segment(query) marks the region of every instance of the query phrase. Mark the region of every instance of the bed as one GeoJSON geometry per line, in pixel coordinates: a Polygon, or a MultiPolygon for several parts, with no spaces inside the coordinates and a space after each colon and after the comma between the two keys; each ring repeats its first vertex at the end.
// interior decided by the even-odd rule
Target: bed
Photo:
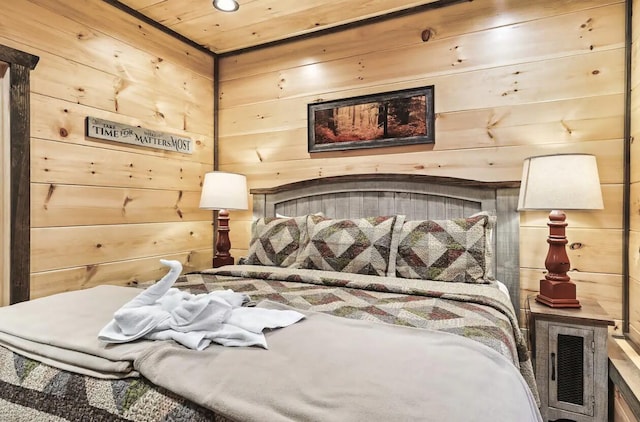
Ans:
{"type": "Polygon", "coordinates": [[[252,191],[254,218],[250,251],[238,264],[180,276],[174,287],[196,294],[231,290],[249,295],[252,305],[268,309],[301,311],[306,319],[288,327],[267,332],[268,349],[210,346],[203,351],[190,350],[171,342],[143,341],[112,358],[119,349],[99,343],[94,334],[111,314],[141,290],[111,286],[57,295],[0,309],[0,414],[11,420],[141,420],[150,421],[261,420],[504,420],[540,420],[536,387],[528,352],[514,309],[519,309],[517,182],[486,183],[450,178],[376,174],[323,178],[252,191]],[[68,348],[128,365],[126,371],[90,372],[56,359],[59,350],[68,348]],[[38,348],[22,347],[15,335],[38,343],[38,348]],[[439,255],[437,260],[425,256],[425,248],[439,255]],[[41,352],[41,343],[58,348],[41,352]]]}

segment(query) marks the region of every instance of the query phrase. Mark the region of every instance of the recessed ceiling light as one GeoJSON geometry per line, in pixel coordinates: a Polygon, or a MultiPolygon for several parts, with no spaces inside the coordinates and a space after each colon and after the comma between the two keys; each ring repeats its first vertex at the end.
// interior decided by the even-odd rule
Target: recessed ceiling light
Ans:
{"type": "Polygon", "coordinates": [[[238,10],[239,9],[239,5],[237,1],[233,0],[213,0],[213,6],[217,9],[224,12],[233,12],[238,10]]]}

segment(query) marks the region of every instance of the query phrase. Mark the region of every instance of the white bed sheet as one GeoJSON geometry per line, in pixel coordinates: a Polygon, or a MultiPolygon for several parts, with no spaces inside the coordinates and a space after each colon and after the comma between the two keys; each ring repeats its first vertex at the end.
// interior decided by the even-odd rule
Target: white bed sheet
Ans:
{"type": "Polygon", "coordinates": [[[499,281],[496,281],[499,289],[501,291],[508,297],[510,297],[510,294],[507,286],[503,283],[499,281]]]}

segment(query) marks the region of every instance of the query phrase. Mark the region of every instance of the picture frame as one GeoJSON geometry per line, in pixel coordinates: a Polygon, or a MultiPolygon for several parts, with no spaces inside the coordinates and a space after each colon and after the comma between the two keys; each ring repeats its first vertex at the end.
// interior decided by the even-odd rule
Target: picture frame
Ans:
{"type": "Polygon", "coordinates": [[[383,93],[353,97],[344,99],[308,104],[308,152],[313,153],[318,152],[399,146],[406,145],[435,143],[434,85],[408,89],[383,93]]]}

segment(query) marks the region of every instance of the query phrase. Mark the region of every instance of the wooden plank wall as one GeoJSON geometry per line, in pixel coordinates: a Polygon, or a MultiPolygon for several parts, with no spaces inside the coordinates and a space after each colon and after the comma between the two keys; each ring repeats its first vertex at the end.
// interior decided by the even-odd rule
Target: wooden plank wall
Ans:
{"type": "MultiPolygon", "coordinates": [[[[621,320],[623,151],[625,50],[624,45],[625,1],[599,0],[543,0],[532,2],[517,0],[486,0],[463,3],[366,26],[228,57],[220,59],[219,137],[220,169],[247,174],[250,187],[265,187],[322,176],[376,172],[442,175],[493,181],[520,179],[523,159],[533,155],[572,152],[591,153],[597,155],[605,204],[603,212],[568,212],[568,241],[582,247],[568,250],[572,264],[571,276],[578,284],[579,297],[595,297],[614,319],[621,320]],[[436,145],[312,154],[307,153],[307,103],[435,84],[436,145]],[[422,42],[421,33],[428,28],[431,39],[422,42]]],[[[521,300],[538,290],[538,280],[542,277],[547,246],[546,213],[529,212],[521,214],[521,300]]],[[[232,212],[231,237],[236,257],[245,253],[249,242],[250,212],[232,212]]]]}
{"type": "Polygon", "coordinates": [[[100,0],[73,2],[62,0],[22,0],[17,2],[4,2],[0,16],[0,44],[39,56],[41,61],[31,76],[31,297],[37,297],[62,291],[89,287],[101,283],[121,284],[158,278],[166,272],[158,258],[179,259],[191,270],[210,266],[212,237],[212,212],[198,210],[200,185],[204,173],[213,169],[213,57],[141,22],[100,0]],[[84,116],[92,116],[189,137],[195,140],[195,152],[189,155],[89,139],[84,136],[84,116]]]}

